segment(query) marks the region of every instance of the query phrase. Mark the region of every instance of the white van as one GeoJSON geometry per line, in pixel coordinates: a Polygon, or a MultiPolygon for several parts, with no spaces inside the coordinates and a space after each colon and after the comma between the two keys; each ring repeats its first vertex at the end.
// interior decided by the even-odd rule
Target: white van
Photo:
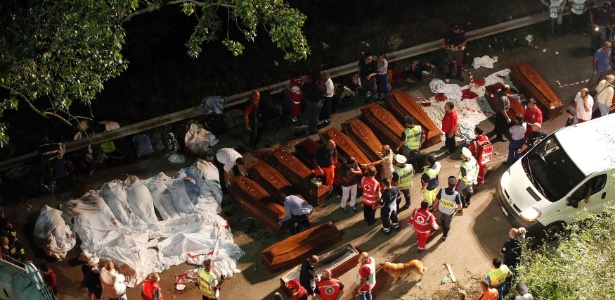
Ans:
{"type": "Polygon", "coordinates": [[[582,212],[601,212],[605,204],[615,202],[615,115],[610,115],[580,124],[559,129],[547,137],[517,161],[503,174],[496,192],[500,207],[507,219],[516,227],[525,227],[529,231],[538,232],[560,229],[562,225],[572,223],[582,212]]]}

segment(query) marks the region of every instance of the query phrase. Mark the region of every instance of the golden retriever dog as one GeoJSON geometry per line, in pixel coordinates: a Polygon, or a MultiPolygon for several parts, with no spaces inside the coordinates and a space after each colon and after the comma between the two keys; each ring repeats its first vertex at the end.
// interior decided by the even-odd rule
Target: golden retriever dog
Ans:
{"type": "Polygon", "coordinates": [[[417,260],[412,260],[407,263],[395,263],[387,262],[379,263],[383,270],[384,270],[394,278],[393,285],[400,277],[404,277],[412,274],[414,278],[421,277],[417,279],[421,279],[426,269],[423,265],[421,261],[417,260]]]}

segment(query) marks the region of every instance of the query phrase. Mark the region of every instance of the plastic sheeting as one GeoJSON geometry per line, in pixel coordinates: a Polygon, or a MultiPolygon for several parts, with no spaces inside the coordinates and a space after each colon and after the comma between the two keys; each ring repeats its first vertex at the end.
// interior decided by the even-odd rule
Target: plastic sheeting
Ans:
{"type": "Polygon", "coordinates": [[[438,79],[431,82],[430,87],[434,93],[446,93],[447,101],[437,101],[434,96],[429,99],[430,106],[422,106],[423,109],[439,128],[441,128],[441,123],[445,112],[444,106],[448,100],[454,103],[458,114],[459,126],[459,134],[464,141],[468,142],[475,139],[474,128],[482,121],[494,115],[494,111],[492,110],[484,96],[486,86],[492,85],[498,82],[511,84],[508,78],[509,69],[505,69],[489,75],[485,79],[485,83],[479,86],[472,84],[462,87],[478,95],[477,99],[461,99],[461,92],[462,88],[455,84],[444,84],[444,82],[438,79]],[[459,96],[457,96],[457,90],[459,90],[459,96]]]}
{"type": "Polygon", "coordinates": [[[162,173],[143,181],[132,175],[125,181],[114,180],[102,186],[100,191],[90,191],[80,198],[62,204],[63,217],[73,222],[72,228],[82,241],[83,258],[97,257],[102,261],[113,260],[126,277],[128,287],[133,287],[143,280],[150,272],[160,272],[184,262],[199,264],[206,258],[210,258],[216,262],[214,272],[219,275],[231,276],[238,272],[237,261],[244,253],[234,242],[228,223],[218,215],[220,211],[221,193],[219,201],[215,196],[220,189],[218,171],[213,164],[201,160],[191,167],[183,169],[173,179],[162,173]],[[120,223],[119,216],[128,220],[120,223]],[[161,219],[156,218],[156,210],[161,219]]]}
{"type": "Polygon", "coordinates": [[[479,57],[475,57],[472,64],[473,68],[477,69],[481,67],[488,68],[494,68],[494,63],[498,61],[498,57],[496,56],[492,58],[486,55],[485,56],[479,57]]]}
{"type": "Polygon", "coordinates": [[[215,135],[208,131],[198,124],[191,124],[185,136],[185,145],[188,150],[192,153],[196,154],[200,154],[207,153],[210,147],[214,146],[219,142],[215,135]]]}
{"type": "Polygon", "coordinates": [[[55,258],[61,261],[66,257],[67,252],[71,250],[76,245],[76,239],[69,226],[67,225],[62,217],[62,212],[59,210],[45,205],[41,210],[36,222],[34,230],[34,240],[37,246],[43,249],[48,256],[55,258]]]}

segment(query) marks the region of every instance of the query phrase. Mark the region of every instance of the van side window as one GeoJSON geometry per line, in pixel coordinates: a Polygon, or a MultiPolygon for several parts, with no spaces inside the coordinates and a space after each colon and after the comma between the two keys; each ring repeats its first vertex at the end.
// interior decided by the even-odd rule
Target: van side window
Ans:
{"type": "Polygon", "coordinates": [[[592,195],[597,193],[601,191],[605,187],[607,176],[606,178],[606,174],[602,174],[593,178],[589,180],[575,191],[571,196],[572,199],[578,201],[582,200],[586,198],[588,193],[588,189],[591,184],[592,190],[592,195]]]}

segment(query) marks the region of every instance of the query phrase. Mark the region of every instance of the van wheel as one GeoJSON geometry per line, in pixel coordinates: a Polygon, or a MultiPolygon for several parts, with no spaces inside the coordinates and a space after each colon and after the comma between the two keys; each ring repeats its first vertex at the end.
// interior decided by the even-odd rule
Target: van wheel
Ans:
{"type": "Polygon", "coordinates": [[[566,224],[563,222],[557,222],[547,226],[541,234],[541,238],[542,242],[548,245],[553,247],[557,247],[559,244],[559,240],[560,236],[564,231],[566,224]]]}

